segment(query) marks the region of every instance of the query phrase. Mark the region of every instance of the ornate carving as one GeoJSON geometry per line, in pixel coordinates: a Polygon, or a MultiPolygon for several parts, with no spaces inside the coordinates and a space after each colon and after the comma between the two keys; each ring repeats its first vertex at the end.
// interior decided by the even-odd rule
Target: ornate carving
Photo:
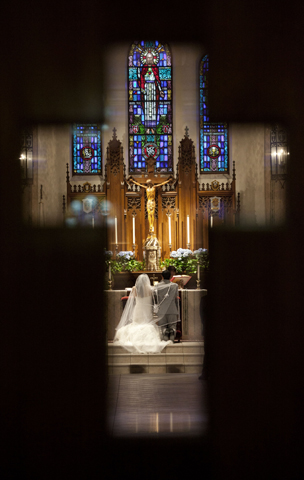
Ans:
{"type": "Polygon", "coordinates": [[[107,150],[107,165],[108,163],[110,169],[110,173],[116,176],[119,174],[120,168],[122,164],[123,166],[123,148],[120,141],[117,138],[116,132],[116,128],[114,128],[113,131],[113,137],[109,142],[107,150]]]}
{"type": "Polygon", "coordinates": [[[199,196],[199,210],[203,212],[204,214],[205,210],[208,211],[208,215],[210,211],[210,198],[208,197],[199,196]]]}
{"type": "Polygon", "coordinates": [[[211,183],[211,188],[214,192],[215,191],[220,189],[220,184],[217,180],[213,180],[211,183]]]}
{"type": "Polygon", "coordinates": [[[129,198],[131,197],[127,198],[127,210],[137,210],[141,211],[141,198],[139,197],[133,197],[129,198]]]}
{"type": "Polygon", "coordinates": [[[179,150],[179,161],[178,165],[180,169],[188,175],[191,170],[192,167],[196,164],[195,159],[195,154],[193,141],[189,138],[189,130],[186,126],[185,133],[185,137],[181,140],[179,150]]]}
{"type": "Polygon", "coordinates": [[[164,196],[166,197],[162,197],[162,210],[170,209],[174,209],[175,210],[176,203],[176,199],[175,196],[164,196]]]}
{"type": "MultiPolygon", "coordinates": [[[[89,182],[85,182],[83,185],[82,190],[83,192],[88,193],[92,191],[92,187],[90,183],[89,182]]],[[[96,190],[96,185],[95,188],[96,190]]]]}
{"type": "Polygon", "coordinates": [[[225,215],[230,213],[230,209],[232,208],[232,196],[227,196],[223,197],[219,197],[221,198],[221,205],[219,213],[219,217],[223,219],[225,215]]]}
{"type": "Polygon", "coordinates": [[[95,209],[95,212],[103,215],[107,215],[107,213],[108,213],[106,209],[107,207],[106,197],[104,196],[96,205],[94,211],[95,209]]]}
{"type": "Polygon", "coordinates": [[[120,160],[120,151],[119,147],[116,151],[114,150],[115,151],[110,150],[110,171],[115,177],[119,172],[119,168],[121,163],[120,160]]]}
{"type": "Polygon", "coordinates": [[[145,254],[146,266],[146,270],[149,271],[157,271],[158,269],[159,262],[161,257],[161,252],[159,243],[157,238],[155,237],[150,237],[145,240],[143,247],[145,254]]]}

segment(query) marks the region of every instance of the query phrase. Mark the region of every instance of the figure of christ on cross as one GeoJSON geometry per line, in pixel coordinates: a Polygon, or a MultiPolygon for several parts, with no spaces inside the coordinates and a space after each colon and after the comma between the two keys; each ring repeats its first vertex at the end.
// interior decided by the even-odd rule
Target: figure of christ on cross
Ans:
{"type": "Polygon", "coordinates": [[[155,196],[156,188],[157,188],[170,182],[172,182],[173,178],[174,177],[170,176],[169,179],[159,184],[152,185],[154,184],[152,182],[149,178],[146,182],[146,185],[141,184],[137,182],[131,177],[128,180],[133,182],[135,184],[145,189],[146,189],[147,195],[147,208],[149,227],[149,235],[152,236],[154,235],[154,230],[155,208],[155,196]]]}

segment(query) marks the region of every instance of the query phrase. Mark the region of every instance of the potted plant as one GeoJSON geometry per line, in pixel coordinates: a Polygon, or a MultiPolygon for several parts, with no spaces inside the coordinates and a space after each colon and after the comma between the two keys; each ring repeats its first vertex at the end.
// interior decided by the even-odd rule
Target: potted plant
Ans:
{"type": "Polygon", "coordinates": [[[161,263],[161,268],[168,268],[169,265],[172,265],[176,268],[177,274],[186,274],[194,277],[188,282],[187,287],[196,288],[196,281],[197,275],[198,265],[200,265],[200,276],[202,283],[200,284],[204,286],[205,278],[205,274],[209,267],[209,254],[207,249],[200,248],[194,252],[188,249],[179,248],[178,250],[171,252],[170,257],[165,259],[161,263]]]}
{"type": "Polygon", "coordinates": [[[144,262],[136,260],[132,251],[120,251],[116,256],[116,258],[113,258],[113,253],[110,251],[105,251],[105,259],[107,266],[108,277],[110,274],[112,281],[112,289],[113,287],[117,290],[122,290],[128,287],[132,287],[134,283],[134,279],[132,277],[131,272],[136,272],[144,270],[144,262]]]}

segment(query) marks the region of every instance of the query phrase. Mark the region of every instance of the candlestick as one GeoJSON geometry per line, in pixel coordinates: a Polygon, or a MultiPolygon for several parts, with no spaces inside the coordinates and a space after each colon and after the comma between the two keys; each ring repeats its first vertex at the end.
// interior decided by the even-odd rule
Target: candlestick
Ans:
{"type": "Polygon", "coordinates": [[[135,216],[133,216],[133,247],[135,244],[135,216]]]}
{"type": "Polygon", "coordinates": [[[197,280],[200,280],[200,264],[198,263],[197,278],[197,280]]]}
{"type": "Polygon", "coordinates": [[[171,217],[169,214],[168,218],[169,234],[169,244],[171,244],[171,217]]]}
{"type": "Polygon", "coordinates": [[[190,218],[188,214],[187,217],[187,244],[190,245],[190,218]]]}
{"type": "Polygon", "coordinates": [[[109,280],[111,280],[111,265],[109,262],[109,280]]]}
{"type": "Polygon", "coordinates": [[[115,244],[118,244],[117,235],[117,216],[115,216],[115,244]]]}

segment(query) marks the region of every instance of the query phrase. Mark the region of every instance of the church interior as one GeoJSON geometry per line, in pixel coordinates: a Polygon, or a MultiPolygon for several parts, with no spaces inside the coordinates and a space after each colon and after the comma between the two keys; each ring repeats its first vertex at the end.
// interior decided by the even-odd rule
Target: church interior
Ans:
{"type": "MultiPolygon", "coordinates": [[[[300,179],[303,175],[302,149],[301,66],[297,55],[303,45],[298,9],[291,3],[288,11],[273,2],[250,7],[241,2],[198,5],[190,18],[170,5],[162,5],[162,16],[169,19],[165,29],[162,21],[136,21],[126,6],[116,12],[93,0],[86,7],[92,18],[79,36],[81,2],[76,1],[73,12],[54,2],[45,1],[45,12],[34,4],[21,5],[16,17],[12,5],[5,5],[8,21],[0,33],[7,48],[3,49],[2,102],[1,150],[4,168],[1,185],[2,263],[4,285],[1,291],[3,319],[1,383],[2,448],[0,469],[2,478],[117,478],[127,473],[139,479],[149,466],[147,478],[186,477],[191,469],[205,479],[301,478],[304,468],[301,452],[303,424],[302,280],[303,276],[302,246],[303,202],[300,179]],[[207,291],[203,335],[189,327],[198,317],[190,314],[181,342],[172,348],[198,342],[208,376],[202,384],[195,369],[176,373],[168,368],[162,376],[157,370],[109,373],[109,323],[104,309],[111,291],[103,251],[133,251],[138,261],[144,260],[143,242],[150,237],[159,241],[159,261],[164,261],[174,250],[207,248],[211,257],[208,284],[191,292],[207,291]],[[150,124],[138,116],[146,113],[145,81],[139,75],[130,82],[130,50],[135,38],[165,41],[171,60],[171,77],[156,83],[162,65],[149,69],[150,90],[158,101],[150,124]],[[90,145],[81,144],[82,161],[75,162],[74,149],[77,127],[95,126],[100,143],[96,163],[86,158],[90,145]],[[208,72],[208,115],[202,121],[201,86],[202,60],[211,60],[208,72]],[[123,433],[115,422],[127,407],[134,417],[142,409],[136,428],[144,428],[137,436],[126,420],[123,433]],[[147,214],[147,179],[156,187],[152,218],[147,214]],[[167,401],[171,401],[181,410],[181,427],[174,423],[167,401]],[[160,404],[168,414],[162,424],[153,407],[160,404]],[[158,429],[164,424],[173,435],[161,435],[158,429]],[[223,129],[223,147],[214,126],[223,129]],[[103,29],[93,17],[103,19],[103,29]]],[[[140,16],[151,19],[150,5],[142,5],[140,16]]]]}
{"type": "MultiPolygon", "coordinates": [[[[230,215],[213,215],[215,224],[237,224],[254,228],[285,224],[286,161],[289,147],[285,127],[274,123],[249,123],[229,122],[224,118],[218,118],[217,121],[227,125],[227,133],[225,166],[204,168],[201,133],[203,129],[200,95],[203,57],[208,54],[205,46],[199,43],[191,44],[176,42],[169,44],[172,75],[170,95],[172,108],[172,147],[170,163],[164,168],[152,167],[154,184],[160,183],[172,175],[175,183],[170,188],[175,195],[179,192],[175,203],[170,206],[173,210],[171,221],[176,233],[172,232],[172,250],[186,247],[186,216],[190,216],[192,234],[190,240],[190,249],[208,248],[208,232],[212,215],[210,210],[203,222],[203,198],[202,191],[217,192],[211,185],[214,180],[224,185],[232,183],[234,173],[236,180],[230,215]],[[197,193],[190,199],[188,190],[182,190],[189,172],[181,179],[188,162],[185,141],[188,137],[191,144],[191,172],[197,193]],[[280,159],[279,154],[283,148],[285,158],[280,159]],[[179,216],[179,225],[175,225],[179,216]]],[[[109,233],[108,248],[115,251],[114,217],[118,220],[117,242],[120,250],[132,250],[132,216],[137,190],[126,181],[132,175],[143,183],[148,177],[148,166],[135,168],[129,142],[131,137],[128,111],[132,106],[129,97],[127,62],[130,54],[131,43],[125,42],[107,49],[104,68],[106,77],[103,93],[104,122],[98,126],[101,166],[81,175],[82,169],[73,169],[75,124],[34,125],[24,132],[23,150],[31,150],[31,164],[24,174],[23,199],[23,214],[25,223],[35,226],[43,225],[48,227],[61,226],[72,220],[73,214],[66,205],[65,219],[63,213],[63,194],[66,203],[71,202],[73,197],[67,191],[67,174],[71,188],[71,194],[88,182],[93,190],[85,193],[94,195],[93,188],[105,196],[110,206],[107,212],[109,233]],[[115,159],[113,139],[117,140],[120,148],[119,159],[115,159]],[[124,199],[120,187],[121,181],[125,183],[124,199]],[[113,163],[118,162],[118,171],[113,167],[113,163]],[[26,140],[32,147],[26,148],[26,140]],[[125,200],[133,194],[134,199],[125,200]]],[[[165,208],[161,207],[155,227],[162,246],[162,255],[168,256],[168,219],[165,208]]],[[[139,230],[146,220],[137,214],[135,225],[135,233],[137,248],[136,255],[142,259],[141,245],[146,233],[139,230]]],[[[86,224],[91,225],[92,214],[86,224]]],[[[158,113],[158,126],[161,117],[158,113]]]]}

